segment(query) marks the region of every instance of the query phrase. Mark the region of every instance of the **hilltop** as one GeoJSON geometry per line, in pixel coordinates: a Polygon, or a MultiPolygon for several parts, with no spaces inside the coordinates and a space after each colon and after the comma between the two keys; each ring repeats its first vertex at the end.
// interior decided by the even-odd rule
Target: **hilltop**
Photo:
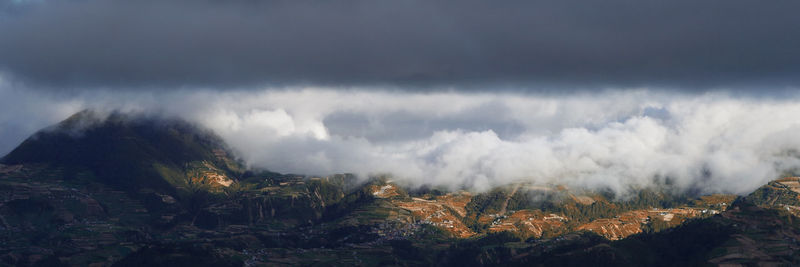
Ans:
{"type": "Polygon", "coordinates": [[[160,118],[143,115],[133,115],[114,112],[106,115],[90,110],[84,110],[53,126],[35,133],[2,159],[2,163],[9,165],[36,163],[65,168],[67,178],[72,178],[81,171],[90,171],[99,179],[125,190],[153,189],[162,192],[175,193],[176,189],[189,187],[192,181],[182,180],[179,174],[202,168],[214,173],[202,174],[202,178],[209,179],[208,184],[214,186],[220,185],[227,186],[232,182],[232,177],[241,174],[243,167],[229,156],[230,152],[219,138],[209,131],[181,120],[160,118]]]}

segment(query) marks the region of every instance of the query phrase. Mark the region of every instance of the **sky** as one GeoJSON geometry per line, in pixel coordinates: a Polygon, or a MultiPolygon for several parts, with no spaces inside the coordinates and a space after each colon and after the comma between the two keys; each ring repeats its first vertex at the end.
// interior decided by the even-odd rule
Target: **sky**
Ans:
{"type": "Polygon", "coordinates": [[[616,191],[668,182],[681,188],[711,192],[743,193],[800,166],[797,156],[800,146],[793,133],[800,127],[800,74],[800,15],[800,1],[643,1],[621,0],[599,1],[358,1],[140,0],[0,0],[0,154],[5,154],[32,133],[87,108],[180,117],[216,131],[250,166],[285,172],[321,175],[351,171],[363,176],[389,172],[400,183],[480,191],[518,181],[610,188],[616,191]]]}

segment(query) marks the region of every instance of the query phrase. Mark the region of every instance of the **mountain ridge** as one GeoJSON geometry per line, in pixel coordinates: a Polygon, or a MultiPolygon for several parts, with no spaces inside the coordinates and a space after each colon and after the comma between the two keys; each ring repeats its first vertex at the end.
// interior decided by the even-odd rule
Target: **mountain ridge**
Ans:
{"type": "Polygon", "coordinates": [[[622,200],[603,191],[579,190],[556,185],[542,187],[520,183],[483,192],[449,192],[426,188],[405,188],[384,177],[361,179],[349,174],[314,177],[249,170],[234,160],[222,141],[212,133],[182,121],[112,112],[107,117],[86,110],[34,135],[2,159],[0,167],[0,233],[0,264],[16,265],[53,264],[80,265],[208,265],[343,264],[366,265],[584,265],[667,265],[745,263],[799,264],[799,234],[800,177],[785,177],[766,184],[747,196],[721,195],[676,195],[670,190],[640,189],[630,197],[622,200]],[[684,246],[670,249],[672,242],[684,246]],[[759,248],[756,244],[766,244],[769,249],[759,248]]]}

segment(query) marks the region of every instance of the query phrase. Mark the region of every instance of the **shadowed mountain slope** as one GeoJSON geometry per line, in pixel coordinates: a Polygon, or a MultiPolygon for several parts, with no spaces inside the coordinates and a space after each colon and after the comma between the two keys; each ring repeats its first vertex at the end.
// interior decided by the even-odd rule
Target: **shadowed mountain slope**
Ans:
{"type": "Polygon", "coordinates": [[[183,121],[115,113],[106,116],[87,110],[78,113],[56,125],[37,132],[2,159],[3,164],[44,163],[65,168],[65,178],[69,179],[79,171],[88,170],[104,182],[124,190],[136,190],[147,188],[166,193],[174,193],[177,188],[186,187],[190,181],[186,181],[185,173],[195,165],[205,165],[209,169],[213,169],[221,175],[232,176],[241,170],[240,165],[229,158],[223,142],[211,132],[183,121]]]}

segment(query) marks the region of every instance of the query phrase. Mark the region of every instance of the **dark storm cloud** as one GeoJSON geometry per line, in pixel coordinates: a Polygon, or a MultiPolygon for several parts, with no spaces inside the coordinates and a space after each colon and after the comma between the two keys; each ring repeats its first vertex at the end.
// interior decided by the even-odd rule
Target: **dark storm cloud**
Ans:
{"type": "Polygon", "coordinates": [[[500,86],[565,85],[572,87],[635,86],[690,87],[694,88],[735,87],[743,85],[798,86],[800,66],[800,1],[705,1],[687,0],[665,1],[367,1],[181,1],[51,0],[18,6],[26,1],[5,2],[0,7],[0,69],[16,80],[47,87],[172,87],[189,86],[212,87],[245,87],[261,85],[392,86],[408,87],[488,85],[500,86]]]}

